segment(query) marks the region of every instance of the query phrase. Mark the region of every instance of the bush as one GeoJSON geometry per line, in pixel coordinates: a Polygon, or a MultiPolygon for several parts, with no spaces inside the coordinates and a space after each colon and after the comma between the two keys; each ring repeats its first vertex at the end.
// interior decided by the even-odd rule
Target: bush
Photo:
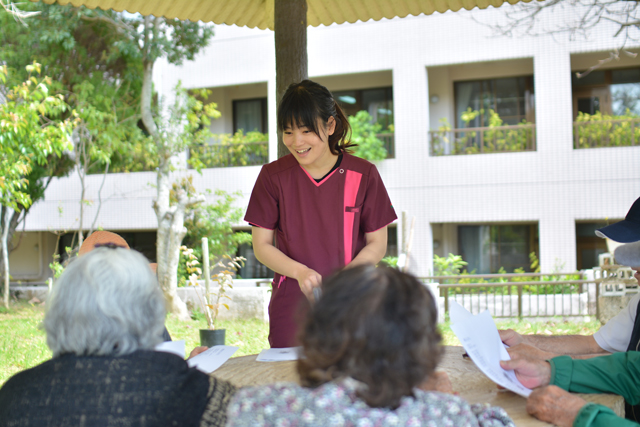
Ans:
{"type": "Polygon", "coordinates": [[[577,138],[577,148],[611,147],[640,145],[640,117],[632,114],[627,110],[626,114],[617,116],[604,114],[600,112],[590,115],[579,111],[576,121],[574,129],[575,134],[573,138],[577,138]]]}

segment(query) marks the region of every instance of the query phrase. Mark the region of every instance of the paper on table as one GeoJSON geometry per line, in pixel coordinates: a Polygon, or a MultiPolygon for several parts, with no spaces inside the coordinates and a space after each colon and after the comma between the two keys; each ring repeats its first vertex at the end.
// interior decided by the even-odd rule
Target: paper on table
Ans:
{"type": "Polygon", "coordinates": [[[499,333],[491,316],[487,310],[477,315],[471,315],[466,309],[456,302],[452,302],[450,306],[452,323],[451,327],[470,357],[479,369],[493,381],[502,386],[524,397],[528,397],[532,390],[523,386],[517,379],[513,371],[507,371],[500,367],[499,360],[510,360],[509,355],[500,339],[499,333]]]}
{"type": "Polygon", "coordinates": [[[262,350],[256,359],[256,361],[263,362],[289,361],[298,360],[300,352],[303,347],[291,347],[287,348],[274,348],[262,350]]]}
{"type": "Polygon", "coordinates": [[[210,373],[214,371],[227,361],[236,351],[238,347],[222,345],[218,345],[212,347],[201,353],[187,360],[187,362],[190,367],[194,367],[203,372],[210,373]]]}
{"type": "Polygon", "coordinates": [[[183,359],[185,358],[185,340],[180,340],[178,341],[168,341],[158,344],[155,348],[156,351],[166,352],[178,355],[183,359]]]}

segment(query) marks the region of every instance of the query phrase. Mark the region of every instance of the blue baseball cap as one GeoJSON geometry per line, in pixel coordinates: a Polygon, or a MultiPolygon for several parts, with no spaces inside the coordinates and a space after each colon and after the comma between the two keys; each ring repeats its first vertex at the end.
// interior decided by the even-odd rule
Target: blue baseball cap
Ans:
{"type": "Polygon", "coordinates": [[[599,237],[604,238],[608,238],[614,241],[624,243],[628,243],[640,241],[640,198],[638,198],[631,207],[624,220],[602,228],[595,231],[595,234],[599,237]]]}

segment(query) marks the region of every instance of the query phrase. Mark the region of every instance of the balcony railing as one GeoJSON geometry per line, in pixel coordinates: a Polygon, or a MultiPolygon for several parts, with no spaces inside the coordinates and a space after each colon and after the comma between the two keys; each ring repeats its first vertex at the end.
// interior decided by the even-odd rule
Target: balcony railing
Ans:
{"type": "Polygon", "coordinates": [[[596,120],[574,122],[574,149],[585,148],[608,147],[635,146],[640,145],[640,118],[630,118],[626,119],[596,120]]]}
{"type": "Polygon", "coordinates": [[[395,158],[395,140],[393,132],[389,132],[385,133],[380,133],[375,136],[382,141],[387,152],[387,158],[395,158]]]}
{"type": "Polygon", "coordinates": [[[432,156],[456,155],[507,152],[536,151],[536,145],[535,124],[514,125],[491,127],[483,127],[430,131],[431,151],[432,156]]]}
{"type": "Polygon", "coordinates": [[[230,143],[216,143],[195,147],[191,147],[189,153],[191,159],[197,158],[206,168],[230,167],[239,166],[261,165],[268,162],[268,141],[263,142],[230,143]]]}

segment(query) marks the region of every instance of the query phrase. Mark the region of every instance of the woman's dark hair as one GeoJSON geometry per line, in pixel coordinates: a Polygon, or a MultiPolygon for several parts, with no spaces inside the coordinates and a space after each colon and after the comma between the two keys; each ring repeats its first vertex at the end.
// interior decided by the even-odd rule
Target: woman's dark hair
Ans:
{"type": "Polygon", "coordinates": [[[371,265],[364,265],[341,271],[323,283],[323,295],[309,311],[305,323],[300,331],[300,341],[303,346],[305,358],[300,359],[297,364],[302,386],[315,387],[338,378],[351,377],[365,384],[357,393],[370,407],[398,407],[403,396],[413,396],[413,388],[424,382],[435,369],[441,357],[440,335],[437,329],[437,309],[432,296],[428,289],[413,276],[390,268],[376,268],[371,265]]]}
{"type": "Polygon", "coordinates": [[[318,126],[318,118],[326,124],[330,117],[334,117],[336,123],[335,132],[328,137],[330,152],[336,156],[342,152],[348,152],[353,145],[350,141],[351,128],[345,115],[329,90],[325,87],[310,80],[304,80],[298,83],[294,83],[289,86],[284,94],[277,111],[277,125],[280,132],[292,127],[305,127],[311,130],[320,137],[318,126]]]}

